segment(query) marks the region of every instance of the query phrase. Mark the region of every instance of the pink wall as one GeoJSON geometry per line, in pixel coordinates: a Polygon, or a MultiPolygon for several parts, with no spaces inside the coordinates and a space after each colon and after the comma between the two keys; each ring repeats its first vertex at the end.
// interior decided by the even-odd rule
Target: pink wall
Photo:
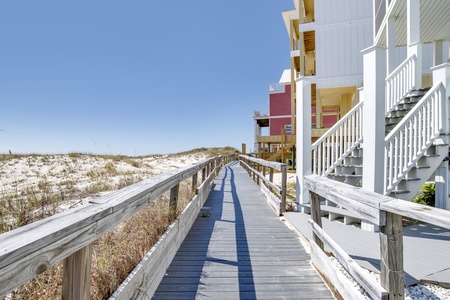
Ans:
{"type": "Polygon", "coordinates": [[[269,94],[269,112],[270,116],[290,115],[291,113],[291,90],[290,85],[286,85],[284,93],[277,93],[269,94]]]}
{"type": "MultiPolygon", "coordinates": [[[[277,119],[271,118],[270,121],[269,125],[270,127],[270,134],[271,136],[276,135],[281,135],[281,128],[284,128],[285,125],[290,125],[291,123],[291,118],[275,118],[277,119]]],[[[290,133],[287,134],[290,135],[290,133]]]]}

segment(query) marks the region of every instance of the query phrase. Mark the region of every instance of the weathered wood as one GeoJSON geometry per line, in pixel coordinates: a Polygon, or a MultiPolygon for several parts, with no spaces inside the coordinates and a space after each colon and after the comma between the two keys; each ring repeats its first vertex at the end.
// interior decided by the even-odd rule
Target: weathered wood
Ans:
{"type": "Polygon", "coordinates": [[[195,173],[192,178],[191,190],[193,194],[196,194],[197,193],[198,177],[198,173],[195,173]]]}
{"type": "Polygon", "coordinates": [[[402,200],[391,200],[386,202],[380,203],[380,209],[389,212],[397,214],[421,221],[439,226],[450,229],[450,211],[432,207],[406,201],[402,200]]]}
{"type": "Polygon", "coordinates": [[[332,287],[332,291],[343,299],[360,299],[361,293],[349,282],[338,268],[332,264],[330,260],[315,242],[311,240],[311,257],[313,265],[318,269],[320,273],[332,287]]]}
{"type": "Polygon", "coordinates": [[[388,294],[386,290],[372,277],[363,270],[342,248],[321,228],[313,221],[310,218],[309,223],[313,231],[320,239],[324,244],[328,246],[333,254],[336,258],[347,271],[366,291],[374,299],[388,299],[388,294]]]}
{"type": "Polygon", "coordinates": [[[280,211],[280,215],[283,215],[286,211],[286,206],[287,186],[287,165],[282,165],[281,168],[282,177],[281,184],[281,196],[280,211]]]}
{"type": "Polygon", "coordinates": [[[403,257],[403,232],[402,217],[399,215],[391,213],[387,213],[386,225],[381,227],[379,235],[380,236],[381,262],[381,285],[388,291],[390,300],[397,299],[404,299],[404,280],[403,257]]]}
{"type": "Polygon", "coordinates": [[[260,165],[269,167],[277,170],[281,170],[281,165],[285,165],[277,162],[274,162],[268,161],[261,159],[255,158],[248,156],[243,155],[239,155],[239,158],[242,160],[250,161],[256,163],[260,165]]]}
{"type": "Polygon", "coordinates": [[[248,171],[256,175],[261,178],[261,180],[273,190],[280,194],[280,196],[282,192],[281,188],[276,185],[272,182],[270,181],[260,173],[254,169],[252,168],[244,162],[240,162],[247,167],[248,171]]]}
{"type": "Polygon", "coordinates": [[[168,172],[130,186],[96,199],[85,205],[67,211],[0,235],[0,293],[0,297],[33,278],[41,271],[52,266],[91,243],[132,215],[175,185],[192,176],[205,167],[213,159],[207,159],[195,165],[168,172]]]}
{"type": "Polygon", "coordinates": [[[379,209],[381,203],[391,201],[392,198],[371,192],[358,187],[335,181],[322,176],[313,175],[305,176],[305,185],[307,189],[343,207],[348,210],[356,213],[365,219],[377,225],[382,226],[385,224],[385,213],[379,209]]]}
{"type": "Polygon", "coordinates": [[[265,196],[268,202],[277,213],[278,214],[280,215],[281,213],[280,211],[281,203],[280,199],[271,192],[266,186],[267,185],[262,184],[261,187],[261,191],[265,196]]]}
{"type": "Polygon", "coordinates": [[[170,193],[169,206],[171,213],[174,213],[174,215],[177,211],[178,204],[179,188],[179,184],[177,184],[177,185],[172,188],[171,187],[170,193]]]}
{"type": "MultiPolygon", "coordinates": [[[[320,202],[320,196],[312,192],[310,192],[311,210],[311,217],[314,222],[321,228],[322,226],[321,213],[320,202]]],[[[322,250],[323,252],[324,248],[324,244],[323,242],[316,233],[313,233],[313,238],[315,242],[322,250]]]]}
{"type": "Polygon", "coordinates": [[[90,281],[91,271],[92,249],[92,244],[89,244],[65,259],[63,265],[62,299],[67,300],[81,300],[90,298],[90,281]]]}
{"type": "Polygon", "coordinates": [[[274,169],[272,168],[270,168],[269,175],[269,181],[273,183],[274,177],[274,169]]]}

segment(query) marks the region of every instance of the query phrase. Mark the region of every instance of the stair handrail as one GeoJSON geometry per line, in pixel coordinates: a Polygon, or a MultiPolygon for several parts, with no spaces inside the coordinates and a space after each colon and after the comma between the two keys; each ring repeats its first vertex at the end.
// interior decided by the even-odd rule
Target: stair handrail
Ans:
{"type": "Polygon", "coordinates": [[[386,79],[385,115],[387,116],[403,99],[409,93],[416,87],[416,75],[415,77],[417,57],[414,53],[413,55],[408,58],[393,71],[386,79]]]}
{"type": "Polygon", "coordinates": [[[341,119],[335,124],[313,144],[311,145],[312,157],[312,174],[325,176],[332,172],[362,141],[363,139],[362,125],[363,111],[363,100],[356,105],[341,119]]]}
{"type": "Polygon", "coordinates": [[[446,92],[443,83],[438,83],[423,96],[423,97],[392,131],[385,137],[385,183],[384,190],[386,195],[392,192],[398,184],[415,165],[418,160],[424,155],[426,151],[440,135],[445,129],[445,110],[446,92]]]}

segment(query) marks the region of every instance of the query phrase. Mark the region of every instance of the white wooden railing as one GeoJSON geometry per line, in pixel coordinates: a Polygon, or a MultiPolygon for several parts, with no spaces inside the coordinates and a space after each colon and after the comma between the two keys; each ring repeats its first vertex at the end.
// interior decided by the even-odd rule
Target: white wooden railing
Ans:
{"type": "Polygon", "coordinates": [[[415,74],[416,70],[416,55],[413,55],[407,59],[392,72],[386,79],[386,91],[385,114],[387,115],[397,106],[402,99],[416,87],[415,74]]]}
{"type": "Polygon", "coordinates": [[[326,175],[332,172],[340,162],[358,146],[362,141],[362,134],[363,102],[360,102],[332,127],[320,138],[312,145],[312,174],[319,175],[326,175]]]}
{"type": "Polygon", "coordinates": [[[434,86],[388,135],[385,140],[385,194],[389,194],[407,173],[424,154],[429,147],[439,136],[442,132],[445,122],[444,116],[446,104],[445,89],[442,83],[434,86]]]}

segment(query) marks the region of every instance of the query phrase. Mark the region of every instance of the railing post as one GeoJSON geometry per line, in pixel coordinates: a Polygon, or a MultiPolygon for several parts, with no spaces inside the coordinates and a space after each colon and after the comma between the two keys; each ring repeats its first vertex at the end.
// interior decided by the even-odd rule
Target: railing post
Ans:
{"type": "Polygon", "coordinates": [[[192,184],[191,188],[192,192],[193,195],[197,194],[197,188],[198,182],[197,184],[198,178],[198,173],[195,173],[192,178],[192,184]]]}
{"type": "Polygon", "coordinates": [[[282,176],[281,183],[281,194],[280,211],[280,215],[282,215],[286,212],[286,208],[287,180],[287,165],[283,164],[282,166],[281,164],[281,172],[282,176]]]}
{"type": "Polygon", "coordinates": [[[403,237],[402,216],[387,212],[386,215],[386,226],[381,226],[379,236],[380,236],[381,262],[381,285],[388,291],[390,300],[397,299],[404,299],[404,280],[403,257],[403,237]]]}
{"type": "Polygon", "coordinates": [[[179,188],[179,183],[170,190],[170,201],[169,205],[170,209],[170,213],[174,215],[172,216],[176,216],[177,209],[178,203],[179,188]]]}
{"type": "Polygon", "coordinates": [[[89,244],[65,259],[63,263],[63,271],[62,294],[62,299],[67,300],[88,300],[90,297],[90,281],[91,271],[92,249],[92,244],[89,244]]]}
{"type": "Polygon", "coordinates": [[[273,183],[274,169],[272,168],[270,168],[269,175],[269,181],[273,183]]]}
{"type": "MultiPolygon", "coordinates": [[[[256,176],[256,180],[258,185],[260,185],[260,177],[258,176],[256,176]]],[[[259,172],[260,172],[260,167],[261,167],[259,163],[256,164],[257,168],[256,170],[259,172]]]]}
{"type": "MultiPolygon", "coordinates": [[[[310,199],[311,217],[314,222],[320,227],[322,228],[321,214],[320,201],[320,197],[319,195],[312,192],[310,192],[310,199]]],[[[322,250],[323,252],[324,248],[324,245],[322,240],[313,232],[313,237],[314,241],[322,250]]]]}
{"type": "Polygon", "coordinates": [[[206,179],[206,169],[205,166],[202,170],[202,184],[206,179]]]}

